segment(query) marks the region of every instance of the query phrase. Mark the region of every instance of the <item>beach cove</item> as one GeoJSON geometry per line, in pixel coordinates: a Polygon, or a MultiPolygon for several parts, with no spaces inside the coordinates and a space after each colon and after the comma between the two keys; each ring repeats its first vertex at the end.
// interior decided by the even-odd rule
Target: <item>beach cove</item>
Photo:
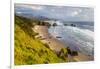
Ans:
{"type": "MultiPolygon", "coordinates": [[[[37,25],[33,28],[32,29],[33,31],[39,34],[35,37],[38,38],[42,39],[41,40],[41,42],[48,44],[51,49],[58,52],[63,48],[64,48],[69,45],[66,45],[56,38],[51,35],[48,31],[48,27],[46,26],[41,26],[37,25]]],[[[69,54],[68,58],[70,62],[70,60],[73,61],[73,60],[76,61],[90,61],[94,59],[92,56],[89,56],[84,54],[80,52],[78,52],[78,56],[70,56],[69,54]]]]}

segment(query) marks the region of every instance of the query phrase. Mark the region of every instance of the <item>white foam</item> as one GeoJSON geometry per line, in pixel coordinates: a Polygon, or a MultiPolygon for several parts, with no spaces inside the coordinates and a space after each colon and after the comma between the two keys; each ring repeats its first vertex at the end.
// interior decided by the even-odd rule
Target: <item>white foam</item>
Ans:
{"type": "Polygon", "coordinates": [[[89,55],[92,55],[93,51],[94,41],[94,32],[87,29],[81,29],[76,27],[66,26],[57,26],[54,28],[52,27],[50,31],[53,36],[57,36],[57,35],[62,37],[62,41],[63,39],[65,43],[66,42],[70,44],[71,42],[71,46],[73,43],[73,45],[78,47],[81,52],[89,55]]]}

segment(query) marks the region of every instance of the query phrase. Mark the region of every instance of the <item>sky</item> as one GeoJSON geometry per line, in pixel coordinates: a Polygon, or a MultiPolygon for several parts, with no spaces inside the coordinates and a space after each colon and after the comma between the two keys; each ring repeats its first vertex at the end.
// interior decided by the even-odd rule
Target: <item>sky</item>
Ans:
{"type": "Polygon", "coordinates": [[[59,6],[45,5],[38,5],[32,4],[34,5],[30,4],[15,4],[15,12],[19,14],[25,14],[33,16],[42,16],[50,18],[62,20],[67,21],[94,21],[94,9],[93,8],[85,7],[80,7],[66,6],[59,6]]]}

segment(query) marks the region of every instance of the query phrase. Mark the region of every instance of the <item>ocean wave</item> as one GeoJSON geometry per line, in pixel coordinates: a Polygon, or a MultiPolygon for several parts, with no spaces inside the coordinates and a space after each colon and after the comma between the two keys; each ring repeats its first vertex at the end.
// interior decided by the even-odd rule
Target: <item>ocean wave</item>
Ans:
{"type": "Polygon", "coordinates": [[[76,49],[85,54],[89,55],[93,55],[94,41],[94,32],[88,29],[82,29],[77,27],[65,26],[58,26],[54,27],[51,27],[49,30],[51,34],[55,37],[58,36],[63,37],[60,39],[58,39],[65,43],[68,43],[71,48],[76,49]]]}

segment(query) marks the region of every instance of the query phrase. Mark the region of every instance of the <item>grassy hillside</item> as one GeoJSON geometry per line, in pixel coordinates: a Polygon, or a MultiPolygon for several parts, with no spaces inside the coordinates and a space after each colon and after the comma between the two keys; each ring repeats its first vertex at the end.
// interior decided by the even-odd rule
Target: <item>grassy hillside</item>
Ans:
{"type": "Polygon", "coordinates": [[[43,44],[39,39],[35,39],[34,36],[38,34],[38,33],[33,32],[31,28],[32,26],[33,28],[33,24],[32,23],[34,22],[35,23],[39,21],[33,21],[31,20],[23,17],[17,16],[15,14],[15,22],[14,37],[15,42],[14,45],[15,43],[14,50],[14,54],[15,52],[14,56],[15,62],[14,61],[15,65],[24,65],[28,64],[26,65],[37,64],[41,64],[54,63],[58,63],[68,61],[62,58],[63,57],[58,57],[56,53],[46,46],[46,44],[43,44]]]}

